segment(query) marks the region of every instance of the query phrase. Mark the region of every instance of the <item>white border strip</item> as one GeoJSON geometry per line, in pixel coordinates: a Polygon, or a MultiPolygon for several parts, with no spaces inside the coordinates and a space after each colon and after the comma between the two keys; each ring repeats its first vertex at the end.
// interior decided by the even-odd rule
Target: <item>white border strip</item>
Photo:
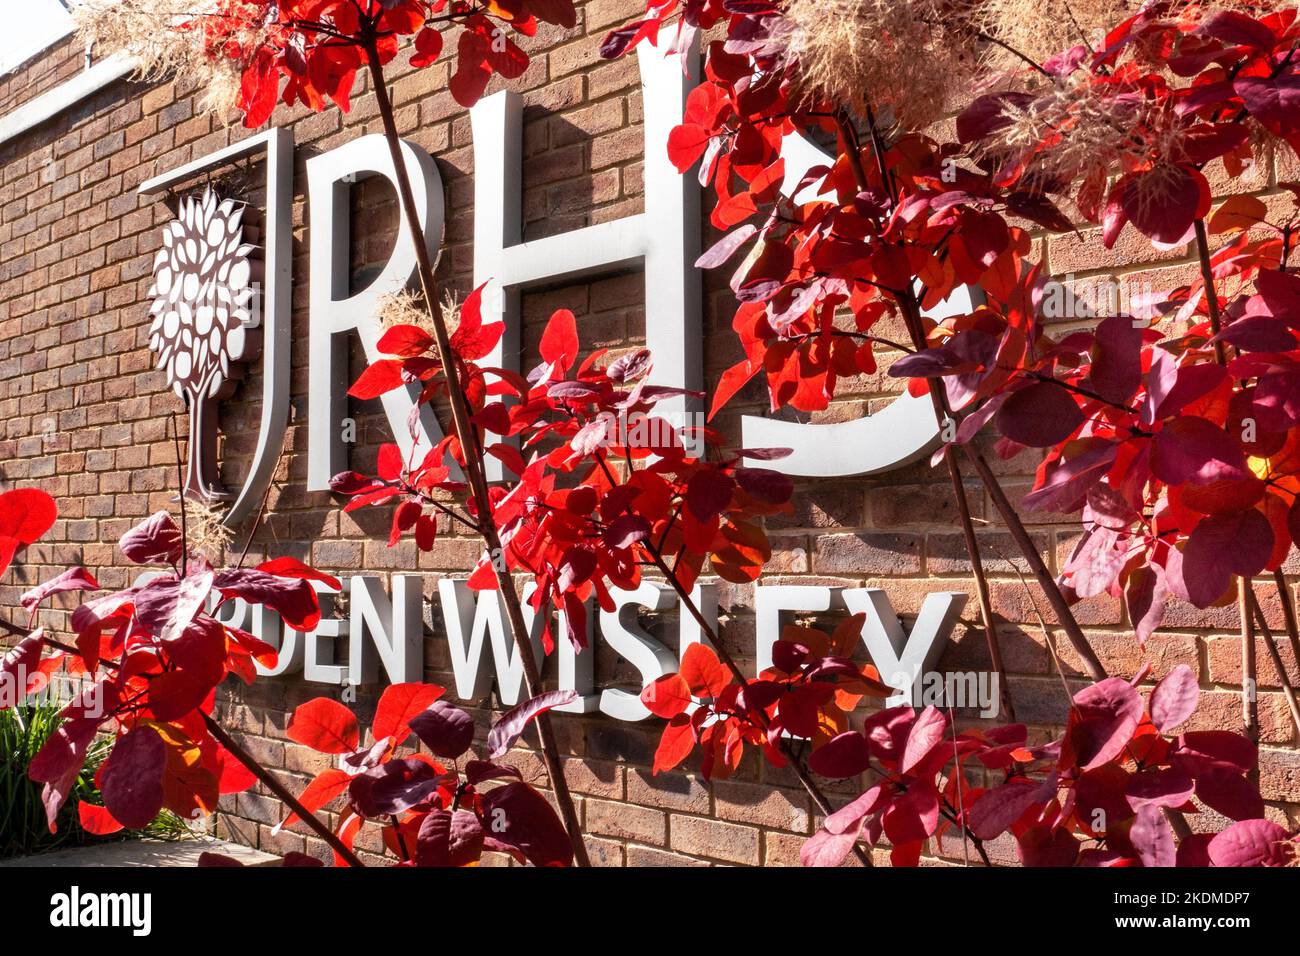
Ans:
{"type": "Polygon", "coordinates": [[[0,118],[0,145],[43,123],[133,71],[135,67],[134,59],[112,56],[92,66],[61,85],[23,104],[0,118]]]}

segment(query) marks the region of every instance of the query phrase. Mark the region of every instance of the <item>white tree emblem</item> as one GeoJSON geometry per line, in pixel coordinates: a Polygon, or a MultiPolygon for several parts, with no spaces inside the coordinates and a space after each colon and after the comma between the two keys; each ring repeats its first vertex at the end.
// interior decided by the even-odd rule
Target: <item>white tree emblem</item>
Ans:
{"type": "Polygon", "coordinates": [[[225,496],[218,483],[216,461],[217,401],[230,395],[246,361],[254,355],[260,342],[255,300],[257,263],[249,257],[255,247],[243,242],[242,207],[231,200],[219,200],[209,186],[202,195],[182,198],[177,216],[163,231],[163,246],[154,261],[149,346],[159,357],[158,368],[166,368],[169,384],[186,403],[190,416],[190,439],[184,496],[210,499],[225,496]]]}

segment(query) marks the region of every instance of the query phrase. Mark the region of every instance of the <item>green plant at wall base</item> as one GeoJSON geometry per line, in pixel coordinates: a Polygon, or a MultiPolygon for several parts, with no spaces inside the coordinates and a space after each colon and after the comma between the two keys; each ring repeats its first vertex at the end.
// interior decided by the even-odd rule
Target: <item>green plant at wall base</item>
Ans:
{"type": "MultiPolygon", "coordinates": [[[[41,786],[28,778],[28,766],[58,725],[60,706],[53,704],[35,704],[0,711],[0,858],[14,857],[103,840],[86,832],[80,823],[78,806],[83,800],[102,805],[102,799],[93,777],[110,750],[109,738],[102,738],[91,745],[87,760],[60,815],[56,832],[50,833],[41,799],[41,786]]],[[[153,837],[166,837],[185,830],[183,822],[169,815],[158,817],[144,832],[153,837]]]]}

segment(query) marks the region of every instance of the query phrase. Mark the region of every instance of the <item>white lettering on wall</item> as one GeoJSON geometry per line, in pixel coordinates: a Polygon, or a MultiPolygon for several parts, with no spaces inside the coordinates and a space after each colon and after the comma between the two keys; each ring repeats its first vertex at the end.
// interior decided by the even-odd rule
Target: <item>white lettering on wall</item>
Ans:
{"type": "Polygon", "coordinates": [[[613,611],[600,610],[600,632],[605,642],[637,670],[641,679],[635,693],[614,687],[605,688],[600,697],[600,711],[622,721],[641,721],[652,715],[639,698],[640,690],[665,674],[674,672],[677,666],[677,657],[668,648],[645,632],[636,621],[638,609],[643,608],[658,612],[668,609],[673,604],[673,592],[665,586],[645,581],[634,591],[616,590],[611,594],[616,606],[613,611]]]}
{"type": "Polygon", "coordinates": [[[423,678],[423,576],[395,575],[392,579],[392,599],[385,594],[382,580],[372,576],[355,576],[351,578],[349,593],[350,627],[349,667],[350,683],[371,684],[378,678],[377,662],[382,661],[388,680],[393,683],[420,682],[423,678]]]}
{"type": "MultiPolygon", "coordinates": [[[[364,290],[350,291],[350,237],[349,192],[353,184],[377,174],[394,181],[394,166],[384,137],[373,133],[306,161],[311,221],[308,394],[308,491],[327,491],[330,477],[347,468],[347,448],[343,434],[348,405],[349,372],[347,338],[354,333],[359,337],[368,364],[381,358],[377,345],[382,332],[377,313],[382,299],[407,287],[416,271],[416,257],[403,211],[392,255],[380,273],[364,290]]],[[[422,148],[404,141],[402,149],[428,250],[436,262],[443,236],[444,202],[442,182],[434,161],[422,148]]],[[[394,438],[408,457],[412,446],[413,393],[405,388],[386,393],[381,400],[394,438]]],[[[421,448],[427,451],[442,436],[430,407],[421,408],[413,425],[421,448]]]]}
{"type": "MultiPolygon", "coordinates": [[[[687,95],[697,83],[695,56],[689,57],[690,69],[684,73],[680,57],[664,54],[647,42],[637,48],[642,83],[645,145],[643,213],[536,240],[524,242],[522,202],[522,97],[506,90],[481,100],[471,111],[475,169],[474,283],[484,285],[483,322],[505,321],[507,331],[494,353],[482,361],[485,366],[515,367],[519,353],[519,290],[540,283],[574,279],[644,263],[646,346],[653,352],[655,384],[698,390],[702,388],[700,272],[693,266],[700,254],[701,228],[699,186],[693,174],[680,175],[668,158],[665,145],[672,129],[681,122],[687,95]]],[[[677,424],[689,405],[683,399],[660,402],[656,413],[677,424]]],[[[501,478],[501,463],[494,458],[488,462],[493,481],[501,478]]]]}

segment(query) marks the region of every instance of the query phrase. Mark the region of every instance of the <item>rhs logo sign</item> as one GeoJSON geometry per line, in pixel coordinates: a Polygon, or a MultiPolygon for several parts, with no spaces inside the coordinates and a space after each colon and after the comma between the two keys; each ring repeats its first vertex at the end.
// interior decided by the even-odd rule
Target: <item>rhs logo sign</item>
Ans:
{"type": "MultiPolygon", "coordinates": [[[[471,109],[475,170],[474,285],[484,285],[483,322],[504,321],[507,332],[484,364],[509,368],[519,356],[519,293],[530,286],[586,277],[642,264],[646,281],[646,345],[656,357],[656,384],[695,391],[703,386],[699,185],[673,168],[664,144],[683,114],[686,98],[697,81],[694,71],[683,74],[680,59],[644,43],[637,49],[644,93],[645,212],[526,243],[522,234],[522,99],[507,91],[485,98],[471,109]]],[[[156,258],[151,346],[159,352],[173,386],[189,404],[195,438],[185,493],[204,498],[217,497],[216,404],[233,390],[235,365],[252,357],[259,323],[264,327],[263,410],[252,467],[225,520],[235,525],[250,513],[267,485],[283,442],[288,418],[293,145],[290,131],[272,129],[148,181],[139,192],[157,193],[238,159],[266,150],[265,267],[238,235],[240,211],[211,193],[183,199],[180,214],[164,231],[164,247],[156,258]]],[[[329,491],[329,478],[348,468],[348,446],[357,439],[345,389],[349,338],[359,339],[367,364],[379,359],[380,303],[413,283],[417,259],[403,227],[388,261],[365,289],[349,290],[349,189],[374,175],[394,181],[393,160],[381,135],[368,135],[307,160],[307,194],[311,220],[308,365],[308,491],[329,491]]],[[[794,476],[829,477],[882,473],[914,462],[937,446],[939,430],[928,402],[904,393],[877,413],[842,423],[810,424],[755,415],[742,418],[743,446],[790,448],[790,456],[769,466],[794,476]]],[[[443,187],[436,163],[421,147],[405,141],[403,149],[429,254],[439,255],[444,227],[443,187]]],[[[398,389],[381,399],[392,432],[405,455],[416,442],[428,449],[442,437],[428,407],[417,410],[412,394],[398,389]]],[[[784,193],[797,196],[810,170],[828,161],[824,154],[796,134],[786,139],[784,193]]],[[[678,422],[699,411],[688,398],[662,403],[659,413],[678,422]]],[[[934,317],[970,310],[970,290],[961,290],[934,317]]],[[[501,479],[500,461],[490,461],[491,479],[501,479]]]]}
{"type": "MultiPolygon", "coordinates": [[[[656,384],[696,392],[703,386],[699,184],[675,169],[664,147],[698,79],[680,61],[644,43],[638,50],[645,116],[645,212],[534,241],[522,240],[522,99],[509,91],[486,98],[471,109],[475,172],[474,285],[483,287],[482,322],[504,322],[505,333],[484,365],[510,369],[520,353],[520,291],[532,286],[643,266],[646,291],[646,346],[655,356],[656,384]]],[[[185,494],[206,499],[219,496],[215,438],[218,402],[232,391],[238,368],[262,344],[262,416],[249,475],[224,516],[228,524],[241,522],[261,498],[280,453],[288,421],[293,143],[289,130],[272,129],[144,183],[141,193],[158,193],[235,160],[266,153],[265,247],[261,261],[243,240],[236,203],[210,192],[184,199],[156,260],[151,344],[191,411],[192,450],[185,494]]],[[[381,303],[413,285],[418,261],[404,218],[391,257],[365,289],[350,289],[350,189],[376,175],[396,184],[392,155],[382,135],[368,135],[306,160],[310,237],[307,490],[329,491],[331,477],[348,469],[348,448],[357,438],[347,394],[347,363],[352,338],[359,340],[367,365],[380,360],[381,303]]],[[[265,676],[300,673],[306,681],[350,687],[379,679],[379,665],[393,683],[423,678],[424,589],[421,575],[393,575],[390,598],[379,577],[358,575],[343,584],[347,615],[326,615],[310,633],[290,631],[271,610],[231,601],[220,616],[279,649],[279,662],[265,676]]],[[[788,614],[845,610],[867,614],[862,641],[898,701],[919,699],[947,640],[968,597],[962,592],[929,594],[908,634],[883,591],[805,586],[755,588],[757,668],[768,666],[788,614]]],[[[818,425],[748,415],[742,420],[743,446],[790,448],[792,455],[767,465],[791,475],[824,477],[880,473],[912,463],[936,446],[940,433],[928,401],[904,393],[882,411],[855,421],[818,425]]],[[[494,682],[504,704],[517,702],[524,664],[514,654],[497,592],[471,593],[463,581],[439,580],[437,587],[459,697],[475,700],[494,682]]],[[[680,613],[679,652],[672,651],[637,625],[638,610],[672,612],[676,599],[665,587],[649,584],[616,595],[618,610],[597,615],[601,638],[639,674],[641,687],[677,669],[680,654],[702,638],[689,615],[680,613]]],[[[560,641],[557,666],[561,688],[576,691],[577,699],[556,709],[638,720],[651,716],[635,690],[595,687],[591,659],[560,641]]],[[[428,254],[437,259],[444,230],[444,190],[436,163],[420,146],[404,141],[402,152],[428,254]]],[[[416,404],[414,390],[396,389],[382,395],[383,410],[404,459],[443,438],[429,406],[416,404]]],[[[794,197],[825,156],[796,134],[786,140],[784,192],[794,197]]],[[[662,418],[683,422],[701,410],[681,396],[659,404],[662,418]]],[[[711,586],[701,585],[694,600],[717,616],[711,586]]],[[[943,305],[944,309],[970,310],[965,291],[943,305]]],[[[535,656],[541,661],[540,621],[532,621],[535,656]]],[[[501,479],[501,462],[489,458],[489,478],[501,479]]],[[[319,587],[327,607],[337,594],[319,587]]]]}

